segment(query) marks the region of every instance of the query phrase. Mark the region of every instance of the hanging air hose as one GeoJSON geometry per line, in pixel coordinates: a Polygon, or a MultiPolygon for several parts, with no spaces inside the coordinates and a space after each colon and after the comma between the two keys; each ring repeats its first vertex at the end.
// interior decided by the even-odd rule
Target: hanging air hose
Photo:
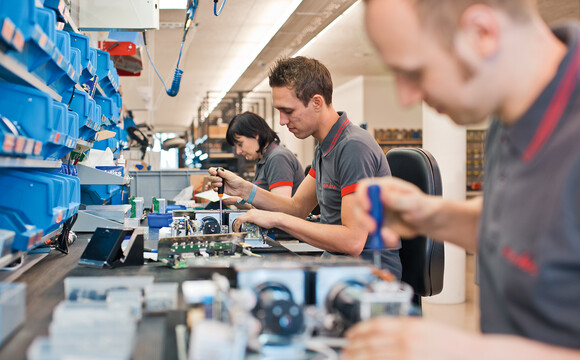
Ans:
{"type": "Polygon", "coordinates": [[[223,0],[223,1],[219,9],[220,10],[217,10],[217,6],[218,0],[214,0],[214,14],[215,16],[219,16],[221,13],[224,7],[226,0],[223,0]]]}
{"type": "MultiPolygon", "coordinates": [[[[142,32],[143,41],[149,60],[153,67],[157,75],[161,81],[168,95],[173,97],[177,95],[179,91],[181,80],[184,71],[179,68],[179,65],[185,40],[197,8],[198,6],[198,0],[189,0],[188,5],[188,9],[186,13],[186,18],[184,26],[184,31],[181,44],[179,55],[177,62],[173,80],[172,84],[170,89],[168,89],[163,79],[156,68],[152,60],[147,46],[146,39],[145,31],[142,32]]],[[[223,7],[223,3],[220,9],[220,14],[223,7]]]]}

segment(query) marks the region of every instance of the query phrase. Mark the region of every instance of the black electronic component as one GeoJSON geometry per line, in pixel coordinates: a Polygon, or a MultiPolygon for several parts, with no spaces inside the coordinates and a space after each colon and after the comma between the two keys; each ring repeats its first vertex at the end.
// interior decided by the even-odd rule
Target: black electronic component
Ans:
{"type": "Polygon", "coordinates": [[[303,311],[302,307],[295,302],[289,289],[285,286],[279,283],[273,282],[267,282],[260,285],[256,288],[257,298],[257,304],[253,311],[254,316],[261,321],[263,332],[285,336],[300,334],[303,330],[304,324],[303,311]]]}
{"type": "Polygon", "coordinates": [[[361,320],[360,315],[360,306],[361,294],[366,291],[367,285],[357,281],[350,280],[346,281],[340,282],[333,286],[326,299],[326,307],[328,312],[338,315],[340,320],[336,325],[334,331],[337,331],[341,335],[348,328],[361,320]]]}
{"type": "Polygon", "coordinates": [[[210,216],[205,216],[207,217],[202,218],[201,223],[202,221],[202,233],[205,234],[220,234],[221,232],[221,227],[219,223],[215,218],[210,216]]]}

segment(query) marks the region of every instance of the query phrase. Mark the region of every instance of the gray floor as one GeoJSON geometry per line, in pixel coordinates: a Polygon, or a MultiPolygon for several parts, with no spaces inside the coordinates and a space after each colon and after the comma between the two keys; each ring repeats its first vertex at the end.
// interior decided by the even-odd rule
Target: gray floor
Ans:
{"type": "Polygon", "coordinates": [[[427,301],[423,301],[423,314],[424,318],[442,322],[465,330],[471,332],[479,333],[479,319],[480,315],[479,308],[479,288],[475,281],[475,255],[466,255],[466,299],[465,303],[448,305],[431,303],[427,301]]]}

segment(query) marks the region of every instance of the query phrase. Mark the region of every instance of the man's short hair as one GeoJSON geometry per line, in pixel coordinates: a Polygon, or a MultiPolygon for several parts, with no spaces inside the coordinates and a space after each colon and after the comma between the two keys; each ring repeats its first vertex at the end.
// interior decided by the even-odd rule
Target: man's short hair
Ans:
{"type": "Polygon", "coordinates": [[[329,70],[321,63],[315,59],[299,56],[292,58],[280,58],[274,65],[269,74],[269,83],[270,87],[287,87],[293,90],[297,98],[306,106],[315,94],[320,94],[329,106],[332,102],[333,82],[329,70]]]}

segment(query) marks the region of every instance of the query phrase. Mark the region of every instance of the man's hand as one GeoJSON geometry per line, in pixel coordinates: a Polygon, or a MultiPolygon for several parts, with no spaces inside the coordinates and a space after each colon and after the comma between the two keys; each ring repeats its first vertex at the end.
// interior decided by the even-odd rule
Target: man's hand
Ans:
{"type": "Polygon", "coordinates": [[[405,360],[443,360],[466,359],[477,353],[483,339],[480,335],[472,335],[448,326],[424,320],[419,318],[403,317],[378,317],[364,322],[360,322],[348,331],[346,335],[349,343],[342,353],[341,360],[378,360],[382,359],[405,360]]]}
{"type": "MultiPolygon", "coordinates": [[[[209,177],[210,181],[210,186],[208,190],[211,189],[217,191],[224,181],[225,182],[224,193],[234,196],[239,196],[243,197],[244,193],[244,185],[248,184],[250,183],[236,175],[231,171],[210,167],[208,171],[210,175],[209,177]]],[[[251,183],[250,186],[251,189],[251,183]]]]}
{"type": "Polygon", "coordinates": [[[234,225],[234,231],[239,232],[242,224],[247,222],[255,224],[263,228],[268,229],[275,227],[277,227],[278,222],[280,217],[285,214],[274,212],[253,209],[248,211],[244,214],[236,218],[234,225]]]}
{"type": "Polygon", "coordinates": [[[371,205],[368,196],[368,185],[377,183],[381,189],[381,201],[385,209],[385,219],[381,234],[387,247],[398,245],[399,237],[413,237],[424,232],[426,227],[432,220],[434,215],[439,207],[435,197],[424,194],[419,188],[412,184],[396,178],[363,179],[357,188],[355,214],[356,219],[369,233],[375,231],[377,224],[369,213],[371,205]]]}

